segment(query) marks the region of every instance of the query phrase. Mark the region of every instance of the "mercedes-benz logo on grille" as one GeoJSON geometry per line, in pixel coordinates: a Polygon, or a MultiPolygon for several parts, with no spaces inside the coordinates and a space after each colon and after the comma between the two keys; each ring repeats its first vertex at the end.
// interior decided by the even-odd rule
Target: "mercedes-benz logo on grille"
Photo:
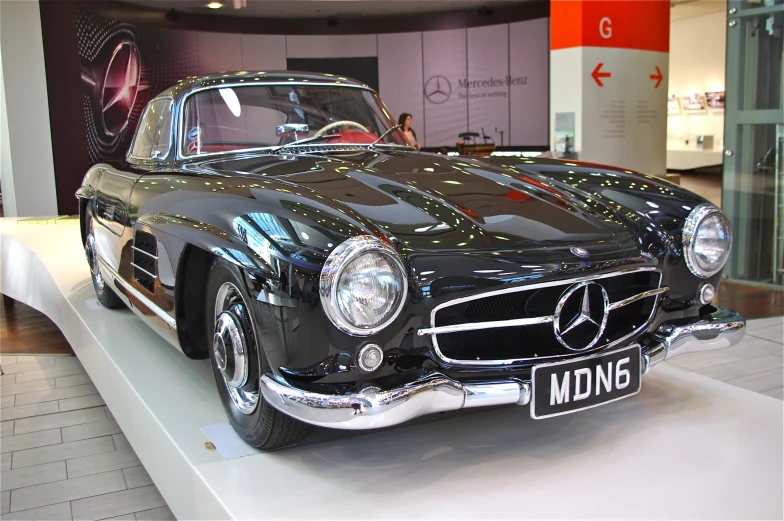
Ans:
{"type": "Polygon", "coordinates": [[[424,93],[427,100],[434,104],[444,104],[449,98],[452,90],[450,81],[445,76],[433,76],[425,83],[424,93]]]}
{"type": "Polygon", "coordinates": [[[575,246],[570,248],[570,251],[575,255],[582,258],[588,258],[590,255],[589,251],[584,248],[583,248],[575,246]]]}
{"type": "Polygon", "coordinates": [[[115,136],[127,127],[139,88],[141,69],[138,49],[133,41],[124,40],[115,48],[109,61],[105,73],[100,105],[102,113],[105,132],[110,136],[115,136]]]}
{"type": "Polygon", "coordinates": [[[553,317],[553,324],[555,335],[559,342],[567,348],[573,351],[584,351],[594,346],[601,339],[607,323],[609,308],[609,298],[607,292],[601,285],[594,282],[584,281],[571,286],[562,294],[557,304],[555,313],[553,317]]]}

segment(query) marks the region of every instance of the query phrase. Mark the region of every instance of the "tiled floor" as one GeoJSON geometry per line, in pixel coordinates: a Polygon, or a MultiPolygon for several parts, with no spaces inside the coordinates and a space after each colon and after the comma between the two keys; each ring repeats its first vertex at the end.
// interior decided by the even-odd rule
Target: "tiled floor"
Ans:
{"type": "MultiPolygon", "coordinates": [[[[4,373],[0,378],[0,435],[0,494],[3,520],[24,519],[76,520],[87,519],[133,519],[140,520],[175,519],[133,451],[98,393],[76,358],[59,356],[3,356],[0,360],[4,373]]],[[[784,400],[784,316],[748,321],[747,337],[739,344],[726,349],[676,358],[666,364],[784,400]]]]}
{"type": "Polygon", "coordinates": [[[69,356],[12,356],[2,355],[0,359],[4,374],[0,378],[0,493],[1,505],[0,516],[3,520],[30,519],[65,520],[111,519],[150,520],[175,519],[105,404],[77,359],[69,356]]]}

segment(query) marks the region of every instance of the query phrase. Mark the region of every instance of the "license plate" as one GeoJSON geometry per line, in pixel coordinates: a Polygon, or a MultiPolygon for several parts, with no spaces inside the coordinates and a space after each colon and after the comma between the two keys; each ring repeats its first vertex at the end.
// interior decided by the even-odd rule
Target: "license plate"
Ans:
{"type": "Polygon", "coordinates": [[[532,375],[532,389],[531,416],[535,419],[539,419],[566,414],[598,406],[634,395],[640,390],[641,380],[641,352],[639,344],[620,350],[568,361],[535,366],[532,375]]]}

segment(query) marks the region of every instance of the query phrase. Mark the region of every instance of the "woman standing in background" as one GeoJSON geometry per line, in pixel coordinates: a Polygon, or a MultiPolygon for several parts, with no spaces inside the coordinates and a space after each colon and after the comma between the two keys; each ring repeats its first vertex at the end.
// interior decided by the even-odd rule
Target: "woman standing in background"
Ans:
{"type": "Polygon", "coordinates": [[[402,113],[398,119],[398,123],[410,144],[418,150],[422,149],[421,148],[421,144],[417,141],[416,133],[411,127],[413,119],[411,114],[407,113],[402,113]]]}

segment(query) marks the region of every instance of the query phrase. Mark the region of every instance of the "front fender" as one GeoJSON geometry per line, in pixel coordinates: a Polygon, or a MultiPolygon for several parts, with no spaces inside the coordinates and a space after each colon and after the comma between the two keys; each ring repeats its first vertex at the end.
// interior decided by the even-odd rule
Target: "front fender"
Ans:
{"type": "Polygon", "coordinates": [[[177,238],[186,243],[218,256],[222,257],[243,269],[259,273],[265,278],[278,279],[278,274],[271,262],[265,261],[245,242],[221,229],[209,224],[170,214],[153,213],[140,216],[137,221],[137,228],[146,226],[177,238]]]}

